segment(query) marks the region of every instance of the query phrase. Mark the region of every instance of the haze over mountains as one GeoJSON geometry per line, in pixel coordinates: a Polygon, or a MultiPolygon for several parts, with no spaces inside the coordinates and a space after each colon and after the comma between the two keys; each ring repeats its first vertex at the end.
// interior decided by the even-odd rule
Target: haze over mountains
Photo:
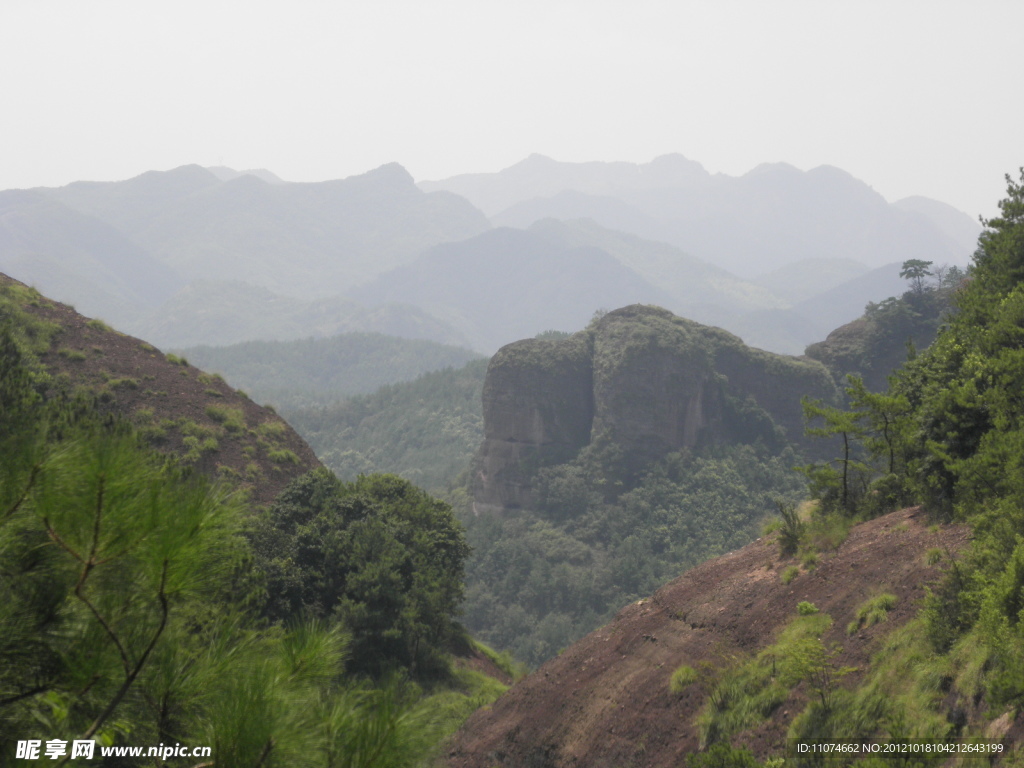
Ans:
{"type": "Polygon", "coordinates": [[[562,163],[536,155],[498,173],[460,176],[418,185],[397,163],[346,179],[316,183],[286,183],[269,171],[187,166],[115,183],[77,182],[62,188],[0,191],[0,270],[162,346],[218,345],[367,331],[461,345],[489,354],[505,343],[549,329],[576,331],[597,311],[634,303],[657,303],[683,316],[730,330],[754,346],[795,355],[839,325],[859,316],[865,304],[900,292],[899,264],[906,259],[965,264],[980,228],[966,215],[938,201],[912,197],[891,205],[868,186],[838,169],[823,167],[805,173],[784,164],[764,165],[739,178],[708,174],[698,163],[673,154],[645,163],[562,163]]]}
{"type": "Polygon", "coordinates": [[[523,227],[543,218],[591,218],[606,226],[669,243],[742,276],[751,277],[806,258],[852,258],[872,267],[913,258],[963,264],[972,252],[979,228],[965,215],[948,206],[914,202],[891,206],[867,185],[839,169],[825,165],[804,173],[785,163],[762,164],[740,178],[706,172],[701,165],[678,154],[662,156],[647,164],[615,163],[561,163],[536,154],[513,166],[495,174],[471,174],[419,185],[427,191],[447,190],[463,195],[491,217],[494,224],[523,227]],[[973,225],[973,237],[964,237],[973,225]]]}

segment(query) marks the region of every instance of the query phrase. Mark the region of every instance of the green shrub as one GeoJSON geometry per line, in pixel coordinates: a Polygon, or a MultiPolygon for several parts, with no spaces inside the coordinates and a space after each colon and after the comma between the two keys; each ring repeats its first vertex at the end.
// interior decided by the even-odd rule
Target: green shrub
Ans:
{"type": "Polygon", "coordinates": [[[83,351],[71,349],[66,347],[58,350],[58,354],[71,361],[78,361],[85,360],[87,356],[83,351]]]}
{"type": "Polygon", "coordinates": [[[706,679],[701,681],[702,687],[709,687],[706,705],[696,721],[701,745],[707,746],[726,741],[732,734],[755,727],[769,717],[788,699],[793,688],[805,680],[812,682],[822,657],[830,655],[819,639],[832,623],[828,614],[817,613],[793,618],[780,633],[776,641],[753,657],[740,661],[733,659],[731,665],[717,674],[718,680],[710,686],[706,679]]]}
{"type": "Polygon", "coordinates": [[[112,331],[112,328],[102,320],[98,318],[94,318],[87,321],[87,326],[95,330],[106,332],[112,331]]]}
{"type": "Polygon", "coordinates": [[[488,658],[496,667],[509,676],[512,680],[516,681],[524,677],[528,672],[528,668],[521,663],[516,661],[509,652],[505,651],[499,653],[485,644],[471,637],[467,634],[468,639],[471,646],[488,658]]]}
{"type": "Polygon", "coordinates": [[[818,551],[836,551],[846,539],[854,521],[850,518],[835,512],[813,515],[807,530],[807,538],[812,546],[818,551]]]}
{"type": "Polygon", "coordinates": [[[937,565],[943,558],[944,554],[941,548],[931,548],[926,551],[925,560],[928,565],[937,565]]]}
{"type": "Polygon", "coordinates": [[[189,419],[183,419],[174,423],[180,430],[183,435],[204,439],[208,437],[215,436],[215,430],[212,428],[189,419]]]}
{"type": "Polygon", "coordinates": [[[787,585],[794,581],[800,573],[800,568],[797,566],[789,566],[782,571],[780,577],[783,584],[787,585]]]}
{"type": "Polygon", "coordinates": [[[282,437],[287,433],[287,428],[284,422],[278,421],[268,421],[260,423],[257,427],[257,433],[271,439],[277,439],[282,437]]]}
{"type": "Polygon", "coordinates": [[[300,458],[292,451],[288,449],[276,449],[268,452],[268,458],[275,463],[280,464],[293,464],[297,465],[301,463],[300,458]]]}
{"type": "Polygon", "coordinates": [[[779,511],[781,520],[779,543],[781,556],[789,556],[795,554],[805,533],[805,524],[800,518],[797,509],[794,505],[777,500],[776,505],[779,511]]]}
{"type": "Polygon", "coordinates": [[[138,426],[138,434],[144,441],[151,445],[160,445],[166,442],[168,438],[168,434],[166,429],[158,425],[152,424],[138,426]]]}
{"type": "Polygon", "coordinates": [[[245,430],[245,423],[244,412],[239,408],[234,408],[227,406],[223,406],[211,403],[206,406],[205,411],[206,415],[215,422],[222,424],[227,431],[233,433],[245,430]]]}
{"type": "Polygon", "coordinates": [[[887,620],[889,611],[893,609],[897,602],[896,596],[890,593],[882,593],[862,603],[855,615],[855,619],[847,627],[847,634],[852,635],[860,629],[869,627],[887,620]]]}
{"type": "Polygon", "coordinates": [[[681,665],[672,673],[669,683],[669,689],[671,693],[678,695],[697,680],[698,675],[695,669],[688,665],[681,665]]]}
{"type": "Polygon", "coordinates": [[[819,609],[812,603],[808,601],[801,601],[797,606],[797,611],[799,615],[804,616],[813,615],[819,613],[819,609]]]}
{"type": "Polygon", "coordinates": [[[166,356],[167,361],[172,364],[184,366],[188,366],[188,362],[186,358],[178,356],[172,353],[167,353],[166,356]]]}

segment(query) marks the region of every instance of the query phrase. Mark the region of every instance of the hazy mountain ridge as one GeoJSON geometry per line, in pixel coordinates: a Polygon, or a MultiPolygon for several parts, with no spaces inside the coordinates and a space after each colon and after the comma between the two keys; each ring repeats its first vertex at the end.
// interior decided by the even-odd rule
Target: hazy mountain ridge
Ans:
{"type": "Polygon", "coordinates": [[[235,281],[203,281],[192,282],[156,309],[132,324],[133,331],[165,347],[183,347],[203,344],[226,345],[258,340],[281,341],[311,337],[326,337],[349,332],[375,332],[410,339],[420,339],[463,346],[470,343],[462,333],[418,307],[391,304],[372,307],[342,296],[330,297],[307,301],[275,293],[265,288],[235,281]]]}
{"type": "Polygon", "coordinates": [[[95,217],[78,211],[34,190],[7,190],[0,193],[0,270],[19,277],[23,282],[37,284],[58,300],[77,302],[83,310],[92,314],[102,314],[112,321],[121,322],[168,298],[182,283],[176,272],[160,262],[109,224],[95,217]]]}
{"type": "Polygon", "coordinates": [[[489,216],[494,216],[518,202],[536,197],[549,196],[565,190],[574,190],[593,195],[607,195],[626,189],[674,187],[699,184],[711,176],[701,165],[678,154],[663,155],[646,164],[623,162],[603,162],[563,163],[535,153],[498,173],[478,173],[458,175],[444,180],[420,182],[419,186],[426,191],[449,190],[466,197],[489,216]]]}
{"type": "Polygon", "coordinates": [[[798,260],[823,257],[852,259],[873,266],[914,258],[965,265],[981,227],[970,230],[964,223],[965,215],[947,206],[916,202],[891,205],[867,185],[839,169],[825,165],[805,172],[783,163],[763,164],[741,177],[708,174],[700,165],[674,154],[645,164],[615,163],[562,163],[535,155],[500,172],[452,177],[441,181],[422,182],[420,187],[429,190],[448,189],[462,194],[487,213],[495,224],[525,227],[542,218],[588,217],[608,227],[625,228],[643,237],[668,242],[717,265],[746,276],[766,272],[798,260]]]}
{"type": "Polygon", "coordinates": [[[892,251],[895,265],[925,249],[927,260],[942,263],[952,237],[965,238],[974,225],[966,215],[935,201],[911,198],[891,207],[866,185],[839,169],[822,167],[806,173],[784,164],[766,164],[737,179],[711,173],[677,154],[646,163],[561,163],[536,155],[505,171],[451,180],[417,185],[401,166],[392,163],[360,176],[318,183],[286,183],[268,172],[187,166],[164,172],[151,171],[123,182],[76,182],[61,188],[8,192],[0,224],[0,266],[46,291],[164,346],[226,344],[259,339],[279,340],[365,331],[465,345],[487,353],[510,341],[552,328],[572,332],[583,326],[595,310],[638,302],[656,304],[697,321],[726,328],[752,345],[792,355],[860,314],[865,304],[896,293],[894,277],[855,273],[892,251]],[[731,242],[745,259],[759,260],[757,279],[741,279],[706,254],[731,242]],[[524,233],[491,235],[487,219],[456,191],[495,207],[512,203],[493,219],[528,226],[524,233]],[[888,244],[865,257],[854,246],[878,236],[888,244]],[[834,206],[855,209],[856,217],[836,212],[834,206]]]}
{"type": "Polygon", "coordinates": [[[628,296],[632,302],[670,304],[672,298],[599,247],[559,245],[533,232],[501,227],[463,242],[443,244],[426,251],[413,263],[382,276],[357,290],[361,300],[379,303],[406,303],[418,305],[457,328],[470,339],[475,349],[491,352],[512,338],[528,337],[546,329],[573,331],[583,326],[599,307],[615,306],[628,296]]]}
{"type": "Polygon", "coordinates": [[[206,169],[191,165],[163,173],[151,172],[124,182],[78,183],[57,189],[39,191],[78,210],[108,221],[140,246],[180,272],[184,279],[238,279],[305,298],[336,294],[414,256],[427,246],[476,234],[489,226],[483,216],[464,200],[449,194],[432,195],[420,192],[405,169],[393,163],[361,175],[339,180],[314,183],[271,184],[252,174],[242,174],[224,181],[206,169]]]}
{"type": "Polygon", "coordinates": [[[668,244],[605,228],[592,220],[543,219],[525,230],[501,227],[466,241],[438,246],[353,292],[360,301],[414,305],[452,326],[478,350],[490,353],[513,338],[529,337],[549,328],[569,332],[582,328],[596,309],[635,303],[654,304],[701,323],[718,326],[740,336],[749,345],[784,354],[801,354],[807,345],[819,340],[833,329],[860,316],[866,303],[899,294],[906,288],[897,263],[871,270],[851,260],[814,259],[795,264],[757,280],[745,280],[668,244]],[[772,281],[788,290],[795,302],[780,298],[769,289],[772,281]]]}
{"type": "Polygon", "coordinates": [[[486,218],[465,200],[447,192],[423,194],[403,168],[392,163],[360,176],[319,183],[269,183],[267,174],[186,166],[165,172],[151,171],[121,182],[75,182],[64,187],[6,191],[0,198],[0,267],[60,299],[164,345],[228,343],[257,338],[296,338],[350,331],[375,331],[465,345],[467,339],[417,308],[368,309],[340,297],[351,286],[414,256],[428,246],[488,230],[486,218]],[[223,297],[208,289],[210,281],[220,281],[225,288],[223,297]]]}

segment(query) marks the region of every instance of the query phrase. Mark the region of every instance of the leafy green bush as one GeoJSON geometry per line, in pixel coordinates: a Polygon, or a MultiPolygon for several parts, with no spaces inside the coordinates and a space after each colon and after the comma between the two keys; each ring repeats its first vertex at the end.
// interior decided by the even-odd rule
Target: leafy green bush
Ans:
{"type": "Polygon", "coordinates": [[[819,609],[812,603],[808,601],[800,601],[797,606],[797,613],[801,616],[807,616],[819,613],[819,609]]]}

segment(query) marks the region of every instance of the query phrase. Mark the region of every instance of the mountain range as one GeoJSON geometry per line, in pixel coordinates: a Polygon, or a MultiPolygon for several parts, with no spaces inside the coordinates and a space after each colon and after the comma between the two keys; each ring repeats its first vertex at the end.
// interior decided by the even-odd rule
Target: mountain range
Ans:
{"type": "Polygon", "coordinates": [[[590,218],[603,225],[671,244],[744,277],[753,277],[803,259],[829,257],[855,260],[872,267],[913,258],[964,265],[972,252],[980,227],[965,214],[943,204],[915,197],[892,205],[862,181],[837,168],[826,165],[804,172],[784,163],[764,164],[739,177],[708,173],[700,164],[676,154],[660,157],[647,164],[615,163],[561,163],[537,154],[498,173],[465,175],[419,185],[427,191],[447,190],[462,195],[484,211],[496,225],[525,227],[543,218],[590,218]]]}
{"type": "Polygon", "coordinates": [[[287,183],[269,171],[186,166],[118,182],[75,182],[64,187],[0,191],[0,269],[165,348],[330,336],[351,332],[373,332],[471,347],[487,355],[510,341],[551,329],[574,333],[599,309],[638,303],[659,304],[678,314],[732,331],[753,346],[795,355],[834,328],[859,316],[866,303],[900,293],[899,264],[909,258],[963,264],[979,229],[968,216],[932,199],[910,198],[890,205],[867,185],[838,169],[823,167],[805,173],[784,164],[764,165],[739,178],[712,174],[678,154],[645,163],[561,163],[536,155],[503,171],[418,184],[394,162],[359,176],[317,183],[287,183]]]}

